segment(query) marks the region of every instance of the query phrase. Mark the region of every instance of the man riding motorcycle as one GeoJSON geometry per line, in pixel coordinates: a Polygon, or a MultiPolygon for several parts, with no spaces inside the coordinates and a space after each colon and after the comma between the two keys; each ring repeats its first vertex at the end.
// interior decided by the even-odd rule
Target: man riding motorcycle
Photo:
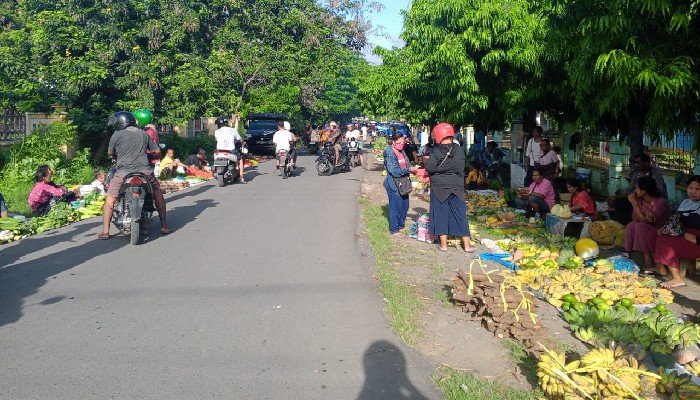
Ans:
{"type": "Polygon", "coordinates": [[[239,182],[244,184],[247,183],[244,178],[244,162],[242,154],[236,149],[236,143],[244,143],[242,138],[236,129],[229,126],[229,120],[223,116],[216,119],[217,130],[215,132],[216,144],[216,152],[218,157],[223,157],[234,163],[237,163],[240,173],[240,178],[239,182]]]}
{"type": "Polygon", "coordinates": [[[340,156],[340,152],[342,148],[341,140],[342,136],[336,122],[332,121],[329,125],[330,125],[330,131],[329,136],[327,141],[333,145],[335,153],[335,167],[339,166],[340,156]]]}
{"type": "Polygon", "coordinates": [[[153,197],[159,216],[161,227],[160,234],[167,234],[172,233],[166,221],[166,208],[164,198],[158,181],[149,163],[146,150],[159,155],[160,149],[146,132],[136,127],[137,122],[132,113],[127,111],[121,111],[109,116],[108,125],[114,132],[109,142],[108,151],[108,156],[116,160],[116,173],[110,182],[104,207],[103,222],[103,229],[97,238],[105,240],[110,238],[109,234],[114,207],[119,196],[119,192],[126,176],[131,173],[143,173],[148,179],[153,189],[153,197]]]}
{"type": "MultiPolygon", "coordinates": [[[[287,126],[291,127],[288,122],[284,121],[278,121],[278,130],[273,136],[273,143],[276,145],[275,154],[279,153],[281,150],[285,150],[289,153],[292,158],[292,162],[294,162],[296,155],[292,151],[292,147],[293,143],[297,140],[296,136],[286,129],[287,126]]],[[[277,156],[277,170],[281,169],[280,168],[279,159],[277,156]]]]}
{"type": "Polygon", "coordinates": [[[357,142],[359,147],[358,150],[358,157],[360,161],[360,165],[364,166],[364,158],[362,148],[362,140],[360,131],[355,128],[354,124],[347,124],[347,130],[345,134],[345,141],[349,141],[354,138],[357,142]]]}

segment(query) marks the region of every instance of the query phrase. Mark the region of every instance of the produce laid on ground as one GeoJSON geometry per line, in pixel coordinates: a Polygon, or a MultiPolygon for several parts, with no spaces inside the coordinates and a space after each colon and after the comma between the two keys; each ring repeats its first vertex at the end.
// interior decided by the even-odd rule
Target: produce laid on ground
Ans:
{"type": "Polygon", "coordinates": [[[537,309],[537,300],[531,293],[524,291],[522,286],[509,272],[499,270],[487,271],[482,267],[478,273],[458,270],[457,275],[453,277],[452,299],[466,313],[470,313],[471,318],[478,321],[489,331],[499,338],[510,337],[522,342],[535,354],[539,354],[541,348],[537,343],[546,343],[549,336],[547,330],[543,328],[535,313],[537,309]]]}

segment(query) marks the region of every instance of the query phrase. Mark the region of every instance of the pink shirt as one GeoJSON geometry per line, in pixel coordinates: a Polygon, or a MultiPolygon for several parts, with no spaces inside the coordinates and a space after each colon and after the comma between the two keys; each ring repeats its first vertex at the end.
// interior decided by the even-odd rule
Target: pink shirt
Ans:
{"type": "Polygon", "coordinates": [[[551,150],[546,154],[544,154],[540,157],[539,162],[540,165],[548,165],[554,163],[558,163],[559,160],[557,155],[555,151],[551,150]]]}
{"type": "Polygon", "coordinates": [[[57,187],[50,184],[42,181],[43,182],[37,182],[31,190],[29,194],[28,201],[32,211],[36,211],[38,207],[49,202],[52,197],[62,196],[66,193],[66,189],[62,187],[57,187]]]}
{"type": "Polygon", "coordinates": [[[555,203],[555,192],[553,187],[550,181],[543,178],[542,182],[538,184],[534,182],[529,186],[530,193],[536,193],[541,194],[545,196],[544,198],[545,202],[550,206],[548,207],[553,207],[555,203]]]}

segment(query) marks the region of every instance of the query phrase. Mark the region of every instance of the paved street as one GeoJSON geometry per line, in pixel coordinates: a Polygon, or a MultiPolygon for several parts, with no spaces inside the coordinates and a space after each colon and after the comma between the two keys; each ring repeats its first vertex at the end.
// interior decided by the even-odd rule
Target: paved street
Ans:
{"type": "Polygon", "coordinates": [[[158,222],[153,223],[151,241],[141,246],[129,246],[127,237],[114,237],[108,241],[97,241],[99,220],[92,219],[0,248],[0,399],[391,399],[440,398],[429,379],[434,370],[396,339],[382,310],[383,303],[371,278],[373,268],[359,253],[355,243],[361,170],[325,178],[316,175],[312,156],[300,157],[301,176],[285,181],[274,173],[274,162],[266,162],[248,173],[251,183],[220,188],[207,184],[168,197],[168,217],[175,232],[168,236],[157,236],[158,222]]]}

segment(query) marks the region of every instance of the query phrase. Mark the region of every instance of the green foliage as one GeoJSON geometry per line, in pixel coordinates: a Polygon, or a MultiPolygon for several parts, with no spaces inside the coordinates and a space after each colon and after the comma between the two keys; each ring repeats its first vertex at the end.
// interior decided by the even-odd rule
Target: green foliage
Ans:
{"type": "Polygon", "coordinates": [[[213,136],[207,135],[198,136],[191,138],[184,138],[176,135],[172,135],[165,138],[162,142],[166,146],[163,151],[172,148],[174,151],[176,157],[183,161],[191,154],[193,154],[195,149],[200,146],[207,151],[208,156],[211,156],[216,148],[216,140],[213,136]]]}
{"type": "Polygon", "coordinates": [[[251,1],[221,0],[105,0],[97,2],[40,0],[26,1],[11,0],[0,2],[0,101],[2,106],[13,105],[24,111],[48,110],[55,104],[66,106],[70,119],[78,125],[81,143],[101,154],[108,137],[103,131],[108,115],[120,109],[148,108],[154,111],[154,122],[180,124],[197,117],[265,111],[287,112],[295,120],[324,120],[333,115],[344,115],[356,111],[354,96],[357,67],[366,64],[357,51],[364,47],[369,25],[357,22],[370,7],[364,2],[335,2],[324,5],[314,0],[251,1]]]}
{"type": "Polygon", "coordinates": [[[480,379],[471,373],[459,371],[448,367],[441,367],[439,370],[439,376],[434,379],[444,394],[444,399],[449,400],[534,400],[538,398],[538,393],[527,391],[523,391],[510,388],[495,380],[480,379]]]}
{"type": "Polygon", "coordinates": [[[27,196],[34,183],[34,174],[38,166],[46,164],[54,170],[54,181],[59,184],[65,184],[69,185],[90,183],[93,179],[94,170],[90,163],[90,149],[84,149],[77,152],[71,159],[67,158],[66,153],[76,142],[76,127],[72,124],[61,122],[55,122],[49,125],[40,126],[22,142],[11,147],[7,160],[0,170],[0,191],[6,199],[10,211],[25,214],[30,213],[27,201],[27,196]]]}

